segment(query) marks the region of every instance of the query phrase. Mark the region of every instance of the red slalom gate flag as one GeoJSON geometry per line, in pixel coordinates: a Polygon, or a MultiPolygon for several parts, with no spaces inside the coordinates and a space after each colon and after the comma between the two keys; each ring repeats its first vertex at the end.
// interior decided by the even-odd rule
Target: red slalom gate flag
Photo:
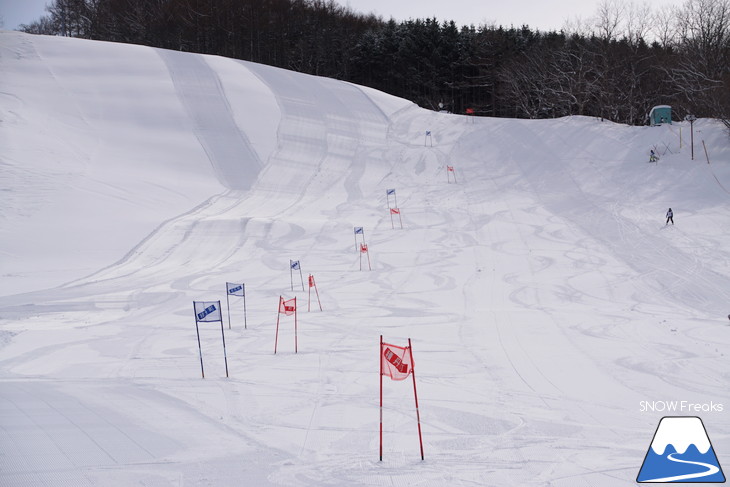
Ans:
{"type": "Polygon", "coordinates": [[[283,313],[288,316],[293,315],[296,311],[296,297],[286,301],[281,297],[280,304],[279,313],[283,313]]]}
{"type": "Polygon", "coordinates": [[[360,249],[361,253],[367,253],[368,251],[368,245],[363,243],[362,245],[361,243],[361,247],[360,249]]]}
{"type": "Polygon", "coordinates": [[[447,166],[447,171],[452,172],[454,172],[454,167],[452,166],[447,166]]]}
{"type": "Polygon", "coordinates": [[[410,337],[408,340],[408,346],[402,347],[383,342],[382,335],[380,337],[380,449],[380,461],[382,461],[383,453],[383,376],[387,375],[393,380],[401,381],[406,379],[410,375],[413,380],[414,396],[418,429],[421,459],[424,460],[424,454],[418,402],[417,395],[415,373],[413,369],[413,355],[410,337]]]}
{"type": "Polygon", "coordinates": [[[381,358],[382,364],[382,375],[388,376],[394,381],[405,380],[411,374],[413,369],[412,356],[408,347],[402,347],[386,343],[382,343],[382,354],[381,358]]]}
{"type": "Polygon", "coordinates": [[[397,208],[391,208],[390,210],[391,214],[400,214],[400,210],[397,208]]]}

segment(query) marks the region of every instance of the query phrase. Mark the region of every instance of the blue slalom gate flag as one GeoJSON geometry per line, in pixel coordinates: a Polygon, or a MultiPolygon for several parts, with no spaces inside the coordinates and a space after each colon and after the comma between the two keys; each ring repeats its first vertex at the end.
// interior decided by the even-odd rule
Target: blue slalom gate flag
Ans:
{"type": "Polygon", "coordinates": [[[212,302],[198,301],[194,301],[194,308],[197,322],[217,322],[222,320],[220,305],[219,301],[212,302]]]}
{"type": "Polygon", "coordinates": [[[395,189],[387,189],[387,193],[386,191],[387,196],[391,195],[395,195],[396,191],[395,189]]]}
{"type": "Polygon", "coordinates": [[[302,291],[304,291],[303,277],[299,260],[294,261],[290,259],[290,273],[291,289],[293,292],[293,271],[297,269],[300,273],[300,278],[302,287],[302,291]]]}
{"type": "Polygon", "coordinates": [[[199,328],[198,323],[220,322],[226,374],[226,377],[229,377],[227,358],[221,306],[219,301],[194,301],[193,304],[196,322],[196,332],[198,344],[202,378],[205,378],[199,328]]]}
{"type": "Polygon", "coordinates": [[[429,130],[426,131],[426,136],[431,136],[431,131],[429,130]]]}
{"type": "Polygon", "coordinates": [[[354,233],[355,235],[360,234],[364,234],[364,230],[363,227],[354,227],[354,233]]]}
{"type": "Polygon", "coordinates": [[[245,296],[245,284],[241,284],[227,283],[227,291],[229,295],[241,296],[245,296]]]}
{"type": "Polygon", "coordinates": [[[231,327],[231,322],[230,301],[229,296],[243,297],[244,323],[244,327],[247,328],[246,306],[245,283],[236,283],[226,282],[226,287],[227,293],[226,298],[228,313],[229,330],[231,327]]]}

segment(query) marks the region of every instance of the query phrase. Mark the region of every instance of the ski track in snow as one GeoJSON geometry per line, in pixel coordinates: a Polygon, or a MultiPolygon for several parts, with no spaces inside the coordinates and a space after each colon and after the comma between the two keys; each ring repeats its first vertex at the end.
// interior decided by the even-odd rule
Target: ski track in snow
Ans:
{"type": "MultiPolygon", "coordinates": [[[[145,68],[160,77],[149,93],[163,93],[168,113],[186,114],[175,130],[205,150],[190,153],[179,184],[205,185],[207,197],[191,196],[174,216],[161,211],[143,239],[111,262],[67,283],[22,294],[0,296],[0,435],[0,482],[15,485],[303,485],[527,485],[559,487],[632,485],[658,415],[638,412],[640,400],[685,399],[729,404],[725,351],[730,343],[725,317],[730,299],[727,196],[717,182],[730,180],[730,172],[718,164],[712,173],[684,161],[686,154],[664,155],[657,166],[636,163],[636,154],[672,133],[624,127],[579,117],[553,121],[485,120],[433,113],[353,85],[243,62],[223,64],[197,55],[145,49],[145,68]],[[384,383],[384,461],[378,462],[377,341],[380,334],[393,344],[413,340],[426,462],[419,459],[411,381],[384,383]],[[240,304],[231,300],[232,328],[224,327],[231,379],[225,379],[219,327],[200,324],[206,379],[201,380],[191,300],[225,300],[224,282],[246,283],[249,329],[243,330],[240,304]],[[248,85],[234,77],[235,67],[251,74],[276,103],[264,124],[277,127],[276,140],[266,157],[239,121],[267,115],[232,102],[235,88],[244,92],[248,85]],[[295,297],[304,310],[308,294],[290,286],[288,259],[301,261],[303,275],[315,275],[325,311],[299,312],[299,353],[294,354],[293,320],[281,316],[278,355],[272,354],[278,296],[295,297]],[[364,226],[374,270],[359,272],[352,227],[364,226]],[[384,191],[396,187],[404,228],[392,229],[384,191]],[[658,230],[667,206],[675,207],[676,227],[658,230]],[[205,163],[220,186],[201,180],[205,163]],[[459,182],[447,182],[446,165],[454,165],[459,182]],[[432,130],[433,147],[424,145],[424,130],[432,130]]],[[[86,47],[89,57],[106,55],[120,46],[2,33],[3,54],[36,44],[46,57],[0,58],[0,68],[17,70],[63,64],[65,54],[51,43],[86,47]]],[[[34,99],[12,79],[1,84],[3,113],[18,112],[8,128],[21,135],[36,122],[29,114],[34,99]]],[[[708,415],[720,458],[728,450],[729,423],[721,414],[708,415]]],[[[69,94],[84,114],[92,80],[69,94]]],[[[83,156],[87,143],[79,134],[73,149],[83,156]]],[[[33,167],[33,158],[17,151],[18,162],[33,167]]],[[[120,200],[138,189],[127,182],[120,200]]],[[[24,193],[14,188],[13,199],[23,204],[24,193]]],[[[53,83],[65,83],[72,66],[53,83]]],[[[38,81],[39,87],[52,90],[50,81],[38,81]]]]}

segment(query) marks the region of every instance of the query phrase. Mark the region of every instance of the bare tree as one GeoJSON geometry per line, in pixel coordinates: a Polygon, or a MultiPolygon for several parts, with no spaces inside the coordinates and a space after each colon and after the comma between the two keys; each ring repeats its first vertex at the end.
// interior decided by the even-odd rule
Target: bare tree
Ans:
{"type": "Polygon", "coordinates": [[[688,0],[678,12],[678,28],[681,42],[696,63],[702,66],[707,75],[718,76],[728,69],[728,49],[730,49],[730,0],[688,0]]]}
{"type": "Polygon", "coordinates": [[[680,42],[680,59],[669,74],[677,90],[684,94],[689,105],[700,111],[695,115],[712,116],[726,119],[730,114],[730,0],[688,0],[678,12],[677,20],[680,42]]]}
{"type": "Polygon", "coordinates": [[[591,35],[593,25],[592,20],[586,19],[579,16],[576,16],[571,19],[564,20],[561,30],[567,37],[577,35],[581,37],[587,37],[591,35]]]}
{"type": "Polygon", "coordinates": [[[596,15],[594,20],[594,24],[597,30],[597,34],[601,39],[609,41],[617,38],[621,33],[621,24],[627,8],[625,3],[621,0],[602,0],[598,6],[596,15]]]}
{"type": "Polygon", "coordinates": [[[676,23],[678,15],[676,6],[671,5],[663,5],[653,12],[650,31],[656,41],[665,49],[676,45],[678,40],[676,23]]]}
{"type": "Polygon", "coordinates": [[[640,3],[630,2],[625,9],[625,28],[624,37],[633,45],[637,45],[645,40],[651,29],[651,24],[653,17],[650,6],[645,2],[640,3]]]}
{"type": "Polygon", "coordinates": [[[44,15],[39,19],[29,24],[23,24],[19,25],[18,30],[27,33],[41,35],[55,35],[58,33],[54,23],[50,16],[44,15]]]}

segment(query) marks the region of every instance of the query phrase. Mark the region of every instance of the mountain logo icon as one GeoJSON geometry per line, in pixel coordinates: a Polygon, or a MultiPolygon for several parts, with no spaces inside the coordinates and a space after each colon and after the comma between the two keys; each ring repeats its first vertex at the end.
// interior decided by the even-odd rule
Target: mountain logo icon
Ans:
{"type": "Polygon", "coordinates": [[[663,417],[660,421],[644,460],[636,480],[639,483],[668,483],[672,482],[695,483],[724,483],[726,479],[701,419],[693,416],[685,417],[663,417]]]}

